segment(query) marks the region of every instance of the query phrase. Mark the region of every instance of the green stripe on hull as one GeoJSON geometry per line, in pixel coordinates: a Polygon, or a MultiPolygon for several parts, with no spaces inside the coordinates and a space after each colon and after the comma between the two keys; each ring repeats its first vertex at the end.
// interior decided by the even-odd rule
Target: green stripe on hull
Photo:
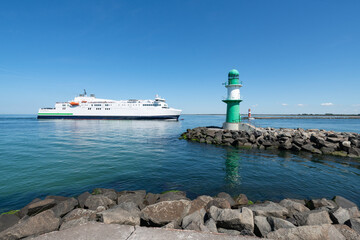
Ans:
{"type": "Polygon", "coordinates": [[[38,115],[61,115],[59,116],[64,115],[73,115],[73,113],[38,113],[38,115]]]}

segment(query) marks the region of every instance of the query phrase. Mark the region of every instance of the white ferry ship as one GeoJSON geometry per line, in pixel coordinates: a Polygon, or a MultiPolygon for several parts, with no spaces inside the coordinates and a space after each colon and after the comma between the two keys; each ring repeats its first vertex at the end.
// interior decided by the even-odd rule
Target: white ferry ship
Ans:
{"type": "Polygon", "coordinates": [[[136,120],[159,119],[169,119],[178,120],[181,113],[181,110],[168,107],[168,105],[163,98],[160,98],[157,94],[154,100],[138,100],[134,99],[126,100],[113,100],[96,98],[94,94],[87,96],[85,89],[83,94],[81,94],[70,101],[66,102],[58,102],[55,104],[55,108],[40,108],[38,114],[38,119],[115,119],[136,120]]]}

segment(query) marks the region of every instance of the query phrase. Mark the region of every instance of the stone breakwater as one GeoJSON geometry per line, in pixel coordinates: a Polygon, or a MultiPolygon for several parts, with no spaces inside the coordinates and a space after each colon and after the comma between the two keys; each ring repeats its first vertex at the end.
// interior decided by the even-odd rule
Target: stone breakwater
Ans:
{"type": "MultiPolygon", "coordinates": [[[[199,232],[206,235],[202,239],[245,239],[262,238],[281,239],[360,239],[360,213],[356,204],[340,196],[336,196],[332,199],[314,199],[310,200],[292,199],[284,199],[278,203],[269,201],[253,203],[243,194],[233,197],[223,191],[214,197],[202,195],[191,201],[183,191],[171,191],[160,194],[147,193],[143,190],[118,192],[113,189],[96,188],[92,193],[86,192],[76,197],[48,196],[44,199],[35,199],[27,205],[18,211],[0,215],[0,239],[19,239],[23,238],[48,239],[54,239],[75,238],[88,239],[88,231],[96,234],[100,231],[118,231],[123,228],[128,236],[116,239],[146,239],[146,229],[159,229],[147,233],[157,231],[159,235],[176,234],[175,239],[185,239],[186,234],[200,238],[199,232]],[[173,229],[184,230],[192,230],[180,234],[173,229]],[[125,227],[105,227],[109,224],[125,227]],[[143,238],[135,238],[142,234],[143,238]]],[[[115,237],[107,235],[107,240],[115,237]]]]}
{"type": "Polygon", "coordinates": [[[181,139],[203,143],[211,144],[232,146],[240,148],[273,149],[289,150],[298,152],[301,151],[305,151],[317,154],[328,154],[338,156],[346,156],[354,158],[360,158],[360,134],[347,132],[338,132],[314,129],[305,130],[300,128],[296,129],[279,128],[281,129],[255,127],[249,124],[242,124],[242,130],[236,131],[212,127],[200,127],[192,129],[189,129],[181,135],[181,139]]]}

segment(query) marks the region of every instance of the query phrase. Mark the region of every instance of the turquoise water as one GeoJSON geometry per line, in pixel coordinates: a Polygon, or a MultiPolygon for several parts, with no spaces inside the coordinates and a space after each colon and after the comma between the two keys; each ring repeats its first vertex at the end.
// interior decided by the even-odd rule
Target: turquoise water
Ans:
{"type": "MultiPolygon", "coordinates": [[[[33,115],[0,115],[0,212],[20,208],[36,197],[43,197],[47,195],[62,195],[69,196],[76,195],[96,187],[114,188],[118,190],[127,190],[144,189],[154,193],[172,189],[185,190],[191,198],[201,194],[214,195],[223,190],[233,195],[244,193],[252,200],[278,200],[285,197],[302,198],[331,197],[335,195],[341,195],[360,205],[360,160],[327,156],[314,156],[307,154],[298,155],[288,152],[274,152],[254,150],[238,150],[233,148],[194,143],[177,139],[186,129],[201,126],[221,126],[225,116],[213,115],[182,115],[182,121],[122,121],[100,120],[38,120],[33,115]]],[[[256,126],[318,128],[339,131],[348,131],[360,133],[360,119],[266,119],[253,121],[256,126]]]]}

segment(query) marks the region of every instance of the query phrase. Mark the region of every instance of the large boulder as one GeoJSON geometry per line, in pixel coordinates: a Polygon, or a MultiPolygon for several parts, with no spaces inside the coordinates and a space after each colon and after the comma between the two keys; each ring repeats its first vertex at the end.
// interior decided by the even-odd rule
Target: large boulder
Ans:
{"type": "Polygon", "coordinates": [[[28,211],[27,215],[32,216],[44,211],[53,207],[56,205],[56,200],[54,199],[47,199],[39,201],[38,201],[29,205],[28,206],[28,211]]]}
{"type": "Polygon", "coordinates": [[[36,215],[23,220],[11,227],[0,233],[0,239],[17,239],[24,238],[30,236],[34,236],[38,235],[57,230],[60,224],[60,218],[57,218],[52,210],[47,210],[36,215]]]}
{"type": "Polygon", "coordinates": [[[332,209],[329,213],[332,220],[335,224],[343,224],[348,220],[350,219],[350,214],[348,210],[341,207],[336,207],[338,208],[332,209]]]}
{"type": "Polygon", "coordinates": [[[205,208],[204,210],[203,208],[199,210],[194,212],[191,214],[184,217],[182,221],[182,228],[188,230],[193,230],[197,231],[210,232],[210,230],[205,227],[204,222],[204,217],[206,213],[205,208]]]}
{"type": "Polygon", "coordinates": [[[232,210],[234,209],[221,209],[214,206],[212,206],[209,211],[209,216],[213,219],[214,219],[217,224],[217,226],[223,228],[227,229],[231,229],[241,231],[245,229],[248,230],[253,231],[254,229],[254,225],[253,212],[248,208],[244,207],[240,209],[232,210]]]}
{"type": "Polygon", "coordinates": [[[97,214],[98,218],[99,218],[100,222],[105,222],[103,223],[109,224],[113,223],[125,225],[131,225],[133,226],[140,225],[140,211],[136,212],[134,211],[130,212],[125,210],[120,206],[116,206],[114,207],[109,209],[105,211],[103,211],[97,214]]]}
{"type": "Polygon", "coordinates": [[[31,201],[31,202],[21,209],[19,210],[21,211],[17,212],[17,215],[20,217],[18,218],[22,218],[27,215],[28,211],[28,207],[32,204],[36,202],[42,201],[41,200],[40,198],[36,198],[31,201]]]}
{"type": "Polygon", "coordinates": [[[53,195],[49,195],[44,198],[46,199],[53,199],[57,202],[55,203],[59,203],[66,200],[70,198],[70,197],[59,196],[53,195]]]}
{"type": "Polygon", "coordinates": [[[172,221],[181,219],[188,214],[191,207],[191,202],[186,200],[177,200],[173,201],[164,201],[151,205],[145,207],[141,212],[141,219],[144,220],[147,225],[154,226],[163,226],[172,221]]]}
{"type": "Polygon", "coordinates": [[[79,204],[80,207],[83,208],[84,208],[85,204],[85,202],[89,196],[90,196],[92,195],[88,192],[85,192],[83,193],[77,197],[79,204]]]}
{"type": "Polygon", "coordinates": [[[313,226],[304,226],[293,228],[285,228],[279,229],[273,232],[270,232],[267,236],[267,238],[275,240],[306,240],[346,240],[344,236],[332,225],[328,224],[323,225],[313,226]]]}
{"type": "Polygon", "coordinates": [[[284,207],[276,203],[272,202],[266,202],[266,203],[250,205],[250,206],[247,207],[252,210],[256,216],[264,216],[266,217],[271,216],[275,217],[284,218],[289,214],[289,211],[284,207]]]}
{"type": "Polygon", "coordinates": [[[217,233],[217,231],[218,233],[216,224],[215,220],[214,220],[211,218],[210,218],[204,223],[206,224],[204,224],[207,229],[211,232],[213,233],[217,233]]]}
{"type": "Polygon", "coordinates": [[[186,192],[182,191],[170,191],[163,193],[159,195],[159,200],[158,198],[157,202],[167,201],[182,200],[189,200],[186,196],[186,192]]]}
{"type": "Polygon", "coordinates": [[[336,204],[334,201],[326,199],[327,198],[323,198],[321,199],[313,199],[307,202],[306,205],[310,210],[322,208],[332,209],[336,208],[337,205],[336,204]]]}
{"type": "Polygon", "coordinates": [[[78,206],[78,200],[77,200],[74,198],[69,198],[66,200],[64,200],[60,202],[54,207],[52,209],[54,212],[56,217],[62,217],[66,214],[72,210],[77,206],[78,206]]]}
{"type": "Polygon", "coordinates": [[[96,219],[96,211],[87,209],[77,208],[66,214],[62,219],[62,221],[65,222],[74,220],[78,219],[83,218],[90,221],[95,221],[96,219]]]}
{"type": "Polygon", "coordinates": [[[116,201],[118,196],[116,191],[113,189],[97,188],[94,189],[92,194],[94,195],[98,195],[100,194],[105,196],[114,201],[116,201]]]}
{"type": "Polygon", "coordinates": [[[272,217],[267,217],[267,221],[268,221],[271,227],[272,231],[275,231],[281,228],[293,228],[296,226],[290,222],[280,218],[272,217]]]}
{"type": "Polygon", "coordinates": [[[137,204],[141,209],[145,207],[145,202],[144,204],[146,193],[146,191],[144,190],[139,190],[135,191],[127,191],[119,192],[118,195],[117,203],[120,204],[126,202],[132,202],[137,204]]]}
{"type": "Polygon", "coordinates": [[[223,198],[227,200],[229,202],[230,206],[234,206],[235,205],[235,201],[234,200],[229,194],[224,192],[220,192],[217,196],[219,198],[223,198]]]}
{"type": "Polygon", "coordinates": [[[0,215],[0,232],[1,232],[6,229],[14,225],[19,222],[20,218],[17,215],[13,214],[4,214],[0,215]]]}
{"type": "Polygon", "coordinates": [[[335,196],[333,199],[333,200],[336,204],[338,206],[348,210],[351,218],[355,218],[360,217],[360,213],[356,204],[349,200],[343,197],[339,196],[335,196]]]}
{"type": "Polygon", "coordinates": [[[108,208],[115,205],[115,202],[107,197],[103,195],[90,195],[86,200],[84,204],[84,207],[89,209],[91,210],[95,210],[100,206],[104,206],[102,207],[108,208]]]}
{"type": "Polygon", "coordinates": [[[83,225],[88,224],[90,221],[88,219],[84,218],[77,218],[79,219],[75,219],[68,221],[62,223],[59,230],[62,231],[67,229],[72,228],[83,225]]]}
{"type": "Polygon", "coordinates": [[[354,230],[358,233],[360,234],[360,218],[355,218],[351,219],[345,222],[345,224],[354,230]]]}
{"type": "Polygon", "coordinates": [[[254,219],[254,233],[259,237],[264,237],[270,232],[272,231],[271,226],[267,220],[267,218],[263,216],[255,216],[254,219]]]}
{"type": "Polygon", "coordinates": [[[206,211],[209,211],[212,206],[213,206],[223,209],[230,209],[231,207],[230,203],[225,199],[223,198],[214,198],[210,201],[209,201],[205,207],[206,211]]]}
{"type": "Polygon", "coordinates": [[[240,194],[236,197],[235,202],[235,204],[238,205],[247,205],[248,203],[248,199],[246,195],[244,194],[240,194]]]}
{"type": "Polygon", "coordinates": [[[278,204],[281,205],[283,207],[287,208],[289,212],[289,214],[290,218],[293,214],[301,212],[307,212],[311,210],[309,209],[303,204],[290,199],[284,199],[278,204]]]}
{"type": "Polygon", "coordinates": [[[360,234],[346,225],[334,224],[336,225],[332,225],[347,239],[345,240],[359,240],[360,238],[360,234]]]}
{"type": "Polygon", "coordinates": [[[331,224],[332,222],[327,211],[323,210],[313,210],[313,211],[298,213],[294,214],[294,217],[298,226],[311,225],[316,225],[331,224]]]}
{"type": "Polygon", "coordinates": [[[206,207],[206,205],[213,199],[212,197],[203,195],[198,197],[194,200],[191,203],[191,207],[189,211],[189,215],[190,214],[194,212],[202,209],[206,207]]]}
{"type": "Polygon", "coordinates": [[[151,205],[156,203],[159,198],[160,194],[147,193],[145,197],[144,204],[147,205],[151,205]]]}

